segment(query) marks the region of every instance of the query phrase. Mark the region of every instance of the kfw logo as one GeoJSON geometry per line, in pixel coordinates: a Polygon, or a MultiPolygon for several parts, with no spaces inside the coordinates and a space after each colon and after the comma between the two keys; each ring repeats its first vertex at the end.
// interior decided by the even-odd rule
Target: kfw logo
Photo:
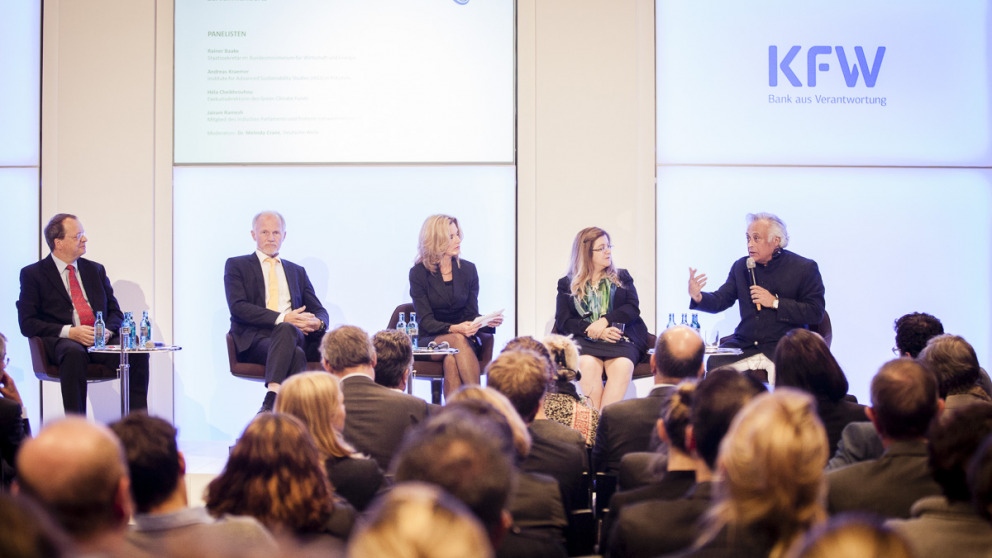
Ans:
{"type": "MultiPolygon", "coordinates": [[[[818,57],[822,60],[835,51],[837,60],[847,86],[856,87],[859,77],[859,69],[864,78],[864,82],[867,87],[874,87],[879,74],[881,64],[886,50],[884,46],[877,47],[870,69],[863,47],[859,46],[854,47],[856,62],[849,66],[847,54],[842,46],[832,48],[828,46],[813,46],[808,49],[806,54],[807,70],[807,87],[815,87],[817,83],[817,72],[828,72],[831,68],[829,63],[824,61],[818,61],[818,57]]],[[[768,49],[769,71],[769,86],[774,87],[778,85],[779,72],[781,72],[793,87],[802,87],[802,83],[792,69],[791,64],[801,50],[801,46],[792,46],[786,54],[779,60],[778,46],[772,45],[768,49]]]]}

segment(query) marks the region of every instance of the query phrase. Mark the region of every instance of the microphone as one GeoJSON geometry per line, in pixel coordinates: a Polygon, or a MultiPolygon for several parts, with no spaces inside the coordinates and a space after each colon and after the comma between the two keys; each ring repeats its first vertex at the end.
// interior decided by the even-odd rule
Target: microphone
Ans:
{"type": "MultiPolygon", "coordinates": [[[[756,263],[753,257],[748,257],[746,261],[746,266],[750,274],[751,282],[752,286],[756,285],[756,281],[754,271],[756,263]]],[[[756,303],[757,310],[760,311],[761,307],[760,303],[756,303]]]]}

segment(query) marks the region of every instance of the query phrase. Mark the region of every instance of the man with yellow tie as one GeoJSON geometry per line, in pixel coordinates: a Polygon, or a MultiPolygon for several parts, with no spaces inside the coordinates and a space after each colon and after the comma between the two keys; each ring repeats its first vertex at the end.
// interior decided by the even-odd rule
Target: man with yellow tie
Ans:
{"type": "Polygon", "coordinates": [[[322,336],[327,327],[328,315],[317,297],[304,268],[278,257],[286,234],[285,219],[276,211],[262,211],[253,218],[251,234],[257,245],[256,252],[247,255],[229,258],[226,263],[224,280],[227,299],[231,315],[231,330],[239,361],[264,364],[266,393],[260,412],[271,411],[281,383],[290,375],[305,369],[307,361],[319,361],[319,347],[322,336]]]}

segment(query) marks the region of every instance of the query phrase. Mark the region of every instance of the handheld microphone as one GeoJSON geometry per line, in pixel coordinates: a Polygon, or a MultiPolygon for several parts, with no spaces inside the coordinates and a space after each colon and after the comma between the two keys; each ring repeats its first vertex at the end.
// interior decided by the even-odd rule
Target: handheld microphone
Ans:
{"type": "MultiPolygon", "coordinates": [[[[754,272],[755,266],[756,268],[756,263],[753,257],[748,257],[746,261],[746,266],[749,272],[752,286],[756,285],[756,280],[754,272]]],[[[760,303],[756,303],[757,310],[760,311],[761,307],[760,303]]]]}

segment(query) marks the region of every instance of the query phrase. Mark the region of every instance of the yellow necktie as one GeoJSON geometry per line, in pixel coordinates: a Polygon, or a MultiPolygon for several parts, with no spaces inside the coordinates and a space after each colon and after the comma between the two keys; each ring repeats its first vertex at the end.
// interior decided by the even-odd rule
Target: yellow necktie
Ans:
{"type": "Polygon", "coordinates": [[[278,311],[279,293],[279,285],[276,272],[276,266],[277,260],[274,258],[266,258],[265,261],[269,263],[268,286],[268,293],[266,305],[267,309],[275,311],[278,311]]]}

